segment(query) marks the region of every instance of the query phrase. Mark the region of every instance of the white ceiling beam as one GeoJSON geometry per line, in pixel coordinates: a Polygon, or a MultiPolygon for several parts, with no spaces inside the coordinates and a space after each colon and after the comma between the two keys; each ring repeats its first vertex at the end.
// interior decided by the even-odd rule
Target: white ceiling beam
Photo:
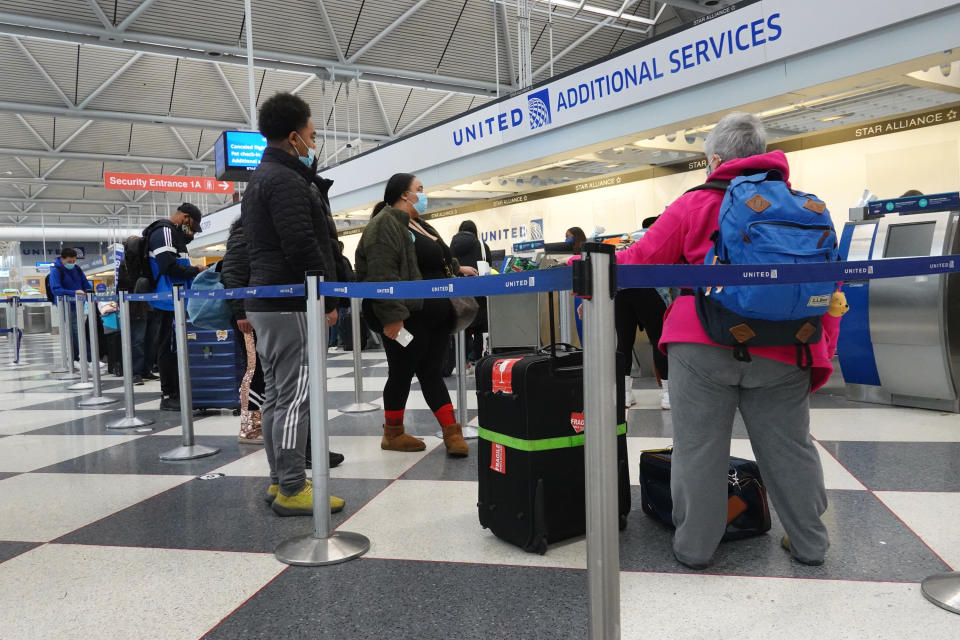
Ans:
{"type": "Polygon", "coordinates": [[[144,55],[142,52],[138,52],[130,58],[119,68],[115,71],[91,93],[77,105],[77,109],[84,109],[97,97],[144,55]]]}
{"type": "MultiPolygon", "coordinates": [[[[43,173],[41,177],[45,180],[47,178],[61,166],[62,166],[65,161],[66,163],[66,159],[60,159],[51,166],[48,170],[43,173]]],[[[46,186],[43,187],[45,190],[46,186]]]]}
{"type": "Polygon", "coordinates": [[[53,149],[32,125],[30,125],[22,115],[18,113],[13,115],[23,124],[25,128],[29,130],[32,135],[38,140],[45,149],[49,151],[53,151],[53,149]]]}
{"type": "Polygon", "coordinates": [[[447,94],[441,98],[398,131],[396,135],[400,136],[417,125],[419,123],[430,115],[436,110],[442,106],[452,98],[455,94],[447,94]]]}
{"type": "Polygon", "coordinates": [[[316,79],[316,75],[311,74],[296,87],[291,91],[291,94],[296,95],[301,91],[311,84],[316,79]]]}
{"type": "Polygon", "coordinates": [[[418,0],[415,4],[408,9],[391,23],[381,30],[370,40],[347,59],[347,63],[352,64],[356,62],[360,57],[374,46],[381,40],[402,24],[411,16],[428,2],[428,0],[418,0]]]}
{"type": "Polygon", "coordinates": [[[43,66],[30,52],[20,40],[16,37],[12,37],[11,39],[20,51],[37,70],[50,86],[59,96],[64,103],[70,107],[74,107],[73,103],[49,74],[43,66]]]}
{"type": "Polygon", "coordinates": [[[105,28],[112,30],[114,28],[112,22],[107,17],[100,6],[97,0],[87,0],[88,5],[94,14],[105,28]]]}
{"type": "Polygon", "coordinates": [[[116,27],[116,31],[123,32],[147,9],[153,4],[155,0],[144,0],[116,27]]]}
{"type": "MultiPolygon", "coordinates": [[[[20,164],[32,177],[40,178],[39,173],[32,168],[28,165],[18,156],[14,156],[14,160],[20,164]]],[[[50,152],[53,153],[52,149],[50,152]]]]}
{"type": "Polygon", "coordinates": [[[241,122],[212,120],[131,112],[112,111],[92,109],[78,109],[74,107],[59,107],[19,102],[0,101],[0,112],[15,113],[30,113],[58,117],[79,118],[134,123],[162,124],[196,128],[217,129],[243,129],[247,123],[241,122]]]}
{"type": "Polygon", "coordinates": [[[0,202],[10,203],[29,204],[31,203],[43,205],[49,204],[52,205],[56,204],[67,205],[111,205],[122,206],[126,203],[122,201],[103,200],[61,198],[39,199],[27,199],[21,198],[0,196],[0,202]]]}
{"type": "Polygon", "coordinates": [[[104,187],[103,180],[56,179],[34,178],[17,178],[5,177],[0,179],[0,185],[9,184],[15,187],[18,185],[34,185],[38,184],[54,186],[72,186],[95,187],[104,187]]]}
{"type": "Polygon", "coordinates": [[[95,122],[92,119],[85,122],[71,134],[59,145],[58,145],[54,151],[62,151],[81,134],[95,122]]]}
{"type": "Polygon", "coordinates": [[[86,160],[104,162],[162,163],[177,166],[213,166],[213,162],[194,159],[174,158],[164,158],[130,155],[60,151],[46,151],[10,148],[0,148],[0,155],[32,157],[75,160],[86,160]]]}
{"type": "MultiPolygon", "coordinates": [[[[210,61],[209,52],[219,54],[218,61],[222,64],[247,65],[246,48],[221,44],[153,34],[126,32],[120,38],[114,31],[92,25],[0,12],[0,34],[45,40],[50,40],[132,51],[140,51],[158,55],[210,61]]],[[[345,81],[354,80],[359,73],[362,81],[482,96],[497,95],[497,86],[493,82],[408,70],[330,60],[286,52],[254,50],[255,65],[259,68],[300,72],[314,72],[318,67],[326,69],[345,81]]]]}
{"type": "Polygon", "coordinates": [[[324,0],[315,0],[317,6],[335,51],[339,62],[343,63],[346,61],[342,50],[340,46],[332,23],[327,12],[325,5],[324,0]]]}
{"type": "Polygon", "coordinates": [[[371,87],[375,102],[385,127],[385,131],[391,132],[392,128],[378,89],[375,84],[371,84],[371,87]]]}
{"type": "Polygon", "coordinates": [[[170,125],[169,129],[174,136],[178,141],[191,158],[196,159],[196,155],[195,153],[186,142],[176,128],[170,125]]]}
{"type": "Polygon", "coordinates": [[[239,97],[234,88],[218,63],[213,62],[211,63],[221,80],[223,85],[228,91],[237,106],[243,115],[245,120],[249,121],[250,117],[247,109],[239,97]]]}
{"type": "Polygon", "coordinates": [[[509,77],[510,79],[509,86],[511,89],[516,86],[517,73],[513,47],[510,32],[508,25],[505,6],[499,3],[497,14],[506,46],[509,77]]]}

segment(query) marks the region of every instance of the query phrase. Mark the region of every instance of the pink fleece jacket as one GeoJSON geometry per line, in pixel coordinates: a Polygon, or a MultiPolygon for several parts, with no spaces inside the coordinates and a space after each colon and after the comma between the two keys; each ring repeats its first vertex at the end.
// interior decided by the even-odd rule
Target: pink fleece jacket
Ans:
{"type": "MultiPolygon", "coordinates": [[[[705,256],[712,244],[710,237],[718,228],[718,218],[723,192],[715,190],[700,190],[682,195],[669,206],[650,229],[634,244],[617,254],[617,264],[702,264],[705,256]]],[[[681,296],[672,303],[666,312],[663,332],[659,346],[665,353],[669,344],[675,342],[714,344],[706,335],[697,316],[694,296],[681,296]]],[[[813,358],[811,374],[812,390],[816,390],[827,382],[833,370],[831,362],[836,346],[840,319],[826,314],[822,320],[823,338],[811,347],[813,358]]],[[[777,169],[788,181],[789,167],[784,152],[777,150],[769,153],[725,162],[709,177],[713,180],[731,180],[747,169],[777,169]]],[[[750,347],[750,353],[754,356],[764,357],[791,364],[796,364],[796,352],[793,346],[780,347],[750,347]]]]}

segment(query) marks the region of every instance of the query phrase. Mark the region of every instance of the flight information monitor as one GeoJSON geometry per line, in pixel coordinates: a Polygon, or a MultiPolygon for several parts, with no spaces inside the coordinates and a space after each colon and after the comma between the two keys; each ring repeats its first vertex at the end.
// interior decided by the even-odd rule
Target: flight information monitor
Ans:
{"type": "Polygon", "coordinates": [[[237,131],[224,131],[218,139],[215,146],[215,160],[216,176],[218,180],[247,181],[251,172],[258,166],[267,144],[265,139],[259,132],[237,131]]]}

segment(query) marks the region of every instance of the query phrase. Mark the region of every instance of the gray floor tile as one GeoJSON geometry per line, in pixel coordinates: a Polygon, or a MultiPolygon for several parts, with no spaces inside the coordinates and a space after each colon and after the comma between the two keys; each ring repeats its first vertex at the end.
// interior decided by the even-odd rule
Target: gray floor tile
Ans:
{"type": "Polygon", "coordinates": [[[423,640],[488,640],[506,638],[533,640],[585,639],[587,635],[586,573],[578,570],[409,562],[363,558],[343,564],[318,569],[291,567],[204,637],[213,640],[243,638],[267,640],[328,637],[340,640],[376,640],[408,638],[423,640]],[[289,616],[278,615],[279,603],[298,614],[289,616]]]}
{"type": "Polygon", "coordinates": [[[0,472],[0,480],[2,480],[6,478],[18,475],[20,474],[16,472],[0,472]]]}
{"type": "Polygon", "coordinates": [[[478,439],[467,440],[470,452],[466,458],[454,458],[447,456],[445,447],[441,445],[431,452],[400,477],[406,480],[478,481],[478,439]]]}
{"type": "MultiPolygon", "coordinates": [[[[56,542],[87,544],[256,552],[272,553],[278,544],[289,537],[309,533],[313,530],[312,517],[278,517],[262,499],[268,484],[267,478],[230,476],[209,480],[195,479],[60,538],[56,542]]],[[[349,479],[332,479],[329,486],[333,494],[347,501],[344,510],[331,516],[331,527],[338,526],[390,483],[384,480],[349,479]]]]}
{"type": "MultiPolygon", "coordinates": [[[[135,431],[131,430],[107,430],[106,425],[119,419],[125,415],[122,405],[107,413],[99,414],[50,426],[27,432],[31,435],[99,435],[110,434],[129,435],[135,431]]],[[[136,411],[136,417],[154,420],[154,424],[148,426],[156,432],[179,426],[181,422],[179,413],[155,410],[136,411]]],[[[195,422],[203,419],[200,417],[195,417],[195,422]]]]}
{"type": "MultiPolygon", "coordinates": [[[[42,398],[38,398],[38,403],[34,405],[20,407],[20,409],[25,409],[42,411],[49,410],[66,410],[79,408],[78,403],[91,395],[90,391],[83,393],[79,393],[73,398],[69,398],[43,402],[42,398]]],[[[106,389],[103,389],[105,396],[112,398],[116,398],[118,401],[110,405],[103,405],[102,408],[110,410],[123,410],[123,397],[115,392],[106,393],[106,389]]],[[[159,401],[161,395],[156,392],[143,392],[136,395],[136,402],[139,403],[151,401],[159,401]]]]}
{"type": "Polygon", "coordinates": [[[0,541],[0,563],[4,562],[12,558],[28,551],[40,545],[42,543],[30,542],[22,542],[0,541]]]}
{"type": "Polygon", "coordinates": [[[259,446],[238,444],[236,437],[220,436],[202,436],[196,438],[196,443],[221,448],[219,453],[209,457],[186,461],[166,462],[159,459],[159,453],[173,449],[181,444],[182,437],[158,435],[137,439],[43,468],[35,472],[56,473],[147,474],[201,475],[258,450],[259,446]]]}
{"type": "MultiPolygon", "coordinates": [[[[707,572],[719,574],[855,580],[902,581],[913,582],[948,569],[923,543],[872,494],[861,491],[828,491],[829,507],[823,519],[830,533],[831,545],[824,566],[811,568],[794,561],[779,544],[784,531],[774,512],[771,532],[767,534],[743,540],[721,543],[707,572]]],[[[621,569],[636,571],[693,572],[677,562],[672,555],[672,529],[643,513],[640,508],[640,489],[634,485],[632,489],[633,507],[626,529],[621,534],[621,569]]]]}
{"type": "MultiPolygon", "coordinates": [[[[890,491],[960,491],[960,443],[874,442],[845,442],[821,442],[843,465],[870,489],[890,491]]],[[[904,425],[905,432],[909,432],[909,425],[904,425]]]]}

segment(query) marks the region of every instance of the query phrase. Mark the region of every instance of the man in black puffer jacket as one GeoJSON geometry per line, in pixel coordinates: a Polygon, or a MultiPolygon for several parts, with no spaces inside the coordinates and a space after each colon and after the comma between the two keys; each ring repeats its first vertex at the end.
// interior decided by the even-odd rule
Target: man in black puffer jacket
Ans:
{"type": "MultiPolygon", "coordinates": [[[[308,104],[299,97],[280,92],[264,102],[259,111],[259,130],[269,142],[258,168],[253,172],[241,204],[241,219],[249,255],[251,287],[302,283],[306,271],[322,270],[328,280],[336,280],[341,263],[335,224],[332,218],[327,193],[332,181],[317,177],[316,133],[308,104]]],[[[261,417],[264,442],[270,469],[272,508],[279,516],[312,515],[313,490],[305,475],[305,453],[309,423],[306,307],[304,298],[249,298],[245,302],[246,315],[257,335],[256,348],[264,371],[266,394],[261,417]]],[[[337,321],[338,299],[326,297],[327,322],[331,325],[337,321]]],[[[343,500],[330,496],[331,510],[342,510],[343,500]]]]}

